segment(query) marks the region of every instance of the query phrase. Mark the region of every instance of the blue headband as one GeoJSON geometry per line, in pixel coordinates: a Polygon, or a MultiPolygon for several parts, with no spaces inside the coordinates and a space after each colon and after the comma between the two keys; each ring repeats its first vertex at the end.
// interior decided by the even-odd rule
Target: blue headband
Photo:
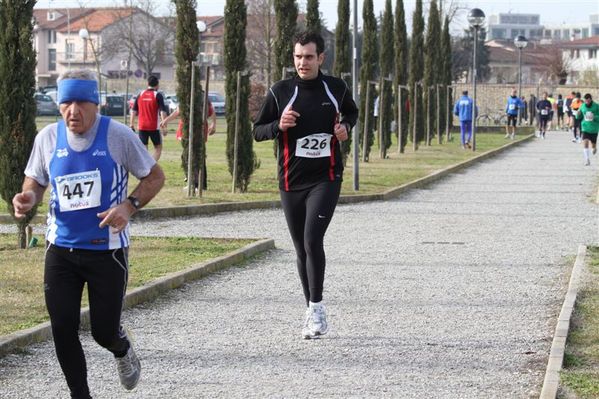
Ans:
{"type": "Polygon", "coordinates": [[[99,95],[97,87],[97,81],[93,80],[69,79],[63,79],[58,84],[58,103],[60,104],[73,101],[85,101],[99,104],[99,95]]]}

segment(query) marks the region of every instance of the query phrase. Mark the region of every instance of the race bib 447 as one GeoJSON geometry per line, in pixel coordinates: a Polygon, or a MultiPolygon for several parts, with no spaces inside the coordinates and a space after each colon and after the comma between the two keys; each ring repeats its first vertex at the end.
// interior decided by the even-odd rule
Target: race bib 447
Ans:
{"type": "Polygon", "coordinates": [[[91,171],[59,176],[55,178],[57,190],[57,195],[59,199],[60,211],[65,212],[91,208],[100,206],[102,190],[101,183],[101,175],[99,170],[91,171]]]}

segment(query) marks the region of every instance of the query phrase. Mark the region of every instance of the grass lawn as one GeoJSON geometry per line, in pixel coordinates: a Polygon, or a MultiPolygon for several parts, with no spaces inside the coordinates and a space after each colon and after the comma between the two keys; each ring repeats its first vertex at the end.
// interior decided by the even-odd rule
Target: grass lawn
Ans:
{"type": "Polygon", "coordinates": [[[584,275],[582,286],[579,292],[567,341],[564,363],[564,368],[561,374],[561,382],[564,393],[562,397],[586,399],[599,398],[599,247],[588,247],[587,258],[589,273],[584,275]]]}
{"type": "MultiPolygon", "coordinates": [[[[43,264],[44,250],[43,246],[25,250],[15,250],[16,235],[0,234],[0,256],[3,260],[0,264],[0,313],[0,336],[22,329],[31,327],[48,319],[44,301],[43,278],[43,264]]],[[[169,273],[183,270],[193,265],[225,254],[247,245],[251,240],[179,238],[133,237],[129,258],[130,262],[129,290],[169,273]]],[[[83,306],[87,306],[87,295],[84,291],[83,306]]]]}
{"type": "MultiPolygon", "coordinates": [[[[175,137],[174,128],[178,125],[176,120],[169,125],[169,133],[164,140],[162,157],[159,162],[166,175],[166,185],[148,207],[164,207],[182,205],[195,205],[205,203],[265,200],[279,199],[276,163],[273,153],[273,141],[254,143],[254,149],[260,161],[260,167],[255,171],[247,193],[231,193],[231,179],[225,154],[226,134],[226,122],[224,117],[218,117],[216,133],[207,141],[208,191],[204,192],[202,198],[187,198],[181,160],[182,147],[175,137]]],[[[342,188],[343,195],[378,193],[425,176],[435,171],[470,158],[506,143],[503,130],[498,128],[497,133],[477,134],[477,152],[467,151],[460,148],[458,135],[454,135],[454,141],[440,145],[436,144],[436,138],[431,146],[421,145],[415,153],[409,143],[404,154],[398,154],[395,138],[388,154],[389,158],[384,160],[379,159],[376,145],[372,148],[370,162],[359,164],[360,188],[359,192],[353,191],[353,166],[350,158],[347,165],[342,188]]],[[[52,117],[38,118],[38,129],[56,120],[52,117]]],[[[47,210],[47,192],[46,197],[37,214],[44,214],[47,210]]],[[[136,186],[138,180],[134,178],[130,178],[130,187],[136,186]]]]}

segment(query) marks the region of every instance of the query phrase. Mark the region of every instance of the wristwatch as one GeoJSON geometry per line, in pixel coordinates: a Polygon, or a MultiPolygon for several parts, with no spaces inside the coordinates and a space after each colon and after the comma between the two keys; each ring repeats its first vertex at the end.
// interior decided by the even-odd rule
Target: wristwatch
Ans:
{"type": "Polygon", "coordinates": [[[137,198],[133,196],[129,196],[127,199],[136,210],[138,210],[141,208],[141,204],[138,198],[137,198]]]}

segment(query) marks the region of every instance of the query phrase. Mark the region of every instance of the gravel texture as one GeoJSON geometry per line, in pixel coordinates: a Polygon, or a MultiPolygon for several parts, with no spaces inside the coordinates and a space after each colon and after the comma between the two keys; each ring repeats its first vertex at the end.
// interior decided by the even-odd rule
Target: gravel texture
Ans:
{"type": "MultiPolygon", "coordinates": [[[[363,398],[526,398],[539,397],[556,318],[561,306],[570,267],[578,245],[598,242],[599,213],[595,201],[599,155],[593,158],[593,166],[583,167],[581,146],[570,143],[568,133],[550,132],[547,139],[528,143],[420,190],[414,190],[394,201],[339,206],[326,238],[327,266],[325,297],[331,330],[322,340],[304,341],[300,336],[304,307],[293,251],[281,209],[238,212],[179,220],[134,223],[133,234],[232,237],[275,237],[277,248],[243,265],[175,290],[156,301],[124,312],[124,323],[132,330],[143,367],[141,384],[130,394],[120,388],[111,355],[92,341],[88,331],[81,333],[88,359],[90,387],[95,398],[363,398]]],[[[49,342],[0,359],[0,398],[67,398],[67,388],[49,342]]]]}

